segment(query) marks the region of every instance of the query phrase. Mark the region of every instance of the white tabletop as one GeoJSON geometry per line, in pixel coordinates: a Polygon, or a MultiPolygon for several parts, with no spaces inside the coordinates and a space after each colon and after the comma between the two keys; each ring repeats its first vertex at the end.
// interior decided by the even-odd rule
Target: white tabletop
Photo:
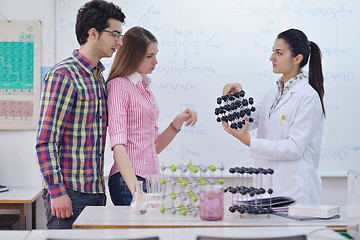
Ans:
{"type": "Polygon", "coordinates": [[[73,228],[94,228],[98,229],[105,228],[121,228],[144,227],[152,227],[156,228],[161,227],[235,227],[244,227],[248,226],[257,227],[268,226],[277,227],[296,226],[345,227],[347,223],[345,213],[341,212],[339,219],[323,220],[299,221],[278,216],[272,215],[253,215],[245,214],[241,219],[239,213],[232,213],[226,210],[225,209],[224,219],[220,221],[207,221],[201,220],[199,216],[195,217],[191,215],[172,214],[168,212],[164,213],[160,213],[159,210],[154,210],[143,215],[138,215],[130,214],[130,207],[118,206],[87,206],[73,224],[73,228]]]}
{"type": "Polygon", "coordinates": [[[296,227],[288,228],[266,227],[250,227],[248,228],[178,228],[163,228],[157,229],[151,228],[143,229],[96,229],[68,230],[33,230],[25,240],[44,240],[48,238],[64,239],[108,239],[126,239],[150,237],[158,236],[161,240],[165,239],[178,240],[195,240],[197,236],[228,237],[234,237],[238,236],[256,238],[295,236],[293,235],[307,235],[307,240],[318,240],[321,236],[321,239],[347,239],[330,229],[315,227],[296,227]]]}
{"type": "Polygon", "coordinates": [[[0,239],[3,240],[24,240],[30,232],[31,231],[23,230],[0,230],[0,239]]]}
{"type": "Polygon", "coordinates": [[[42,190],[41,188],[27,187],[9,187],[9,191],[3,192],[0,193],[0,203],[32,203],[37,200],[37,198],[41,196],[42,190]]]}

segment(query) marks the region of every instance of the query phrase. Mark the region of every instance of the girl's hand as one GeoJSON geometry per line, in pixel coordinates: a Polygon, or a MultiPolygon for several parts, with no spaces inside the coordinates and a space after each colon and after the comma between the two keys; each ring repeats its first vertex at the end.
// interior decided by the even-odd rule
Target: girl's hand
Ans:
{"type": "Polygon", "coordinates": [[[194,109],[190,108],[186,108],[184,111],[177,115],[173,121],[173,125],[178,129],[180,130],[184,122],[186,126],[190,126],[189,125],[193,126],[196,124],[197,120],[197,113],[194,109]]]}

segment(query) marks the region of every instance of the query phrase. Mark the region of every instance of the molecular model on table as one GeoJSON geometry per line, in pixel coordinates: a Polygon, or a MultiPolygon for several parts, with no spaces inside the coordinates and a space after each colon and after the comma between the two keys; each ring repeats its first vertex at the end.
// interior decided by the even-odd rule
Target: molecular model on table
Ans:
{"type": "Polygon", "coordinates": [[[217,122],[226,121],[232,129],[241,129],[245,123],[246,118],[250,123],[254,120],[250,117],[252,112],[255,112],[256,108],[252,106],[254,103],[254,99],[250,96],[247,100],[245,97],[245,91],[241,90],[240,92],[236,92],[227,94],[217,98],[217,104],[219,104],[219,108],[215,108],[215,113],[217,116],[217,122]]]}
{"type": "Polygon", "coordinates": [[[274,170],[270,168],[269,169],[248,167],[236,167],[228,169],[231,174],[236,174],[235,187],[232,186],[226,187],[225,192],[233,193],[232,198],[232,206],[229,207],[229,211],[233,213],[235,212],[239,212],[241,218],[243,213],[254,214],[270,214],[273,212],[272,205],[272,201],[271,194],[273,193],[273,189],[271,188],[272,176],[274,170]],[[263,186],[263,182],[265,175],[269,175],[270,179],[270,188],[266,190],[263,186]],[[263,194],[267,193],[270,195],[270,198],[263,198],[263,194]],[[253,184],[250,183],[253,182],[255,186],[248,187],[253,184]]]}
{"type": "Polygon", "coordinates": [[[160,213],[169,212],[173,214],[180,213],[183,215],[192,214],[195,218],[199,213],[199,207],[200,185],[207,185],[224,184],[223,175],[224,167],[222,163],[220,167],[216,167],[211,164],[207,166],[202,164],[196,165],[190,162],[186,165],[182,164],[176,167],[173,163],[167,167],[162,163],[161,169],[161,194],[162,204],[161,202],[160,213]],[[221,176],[217,183],[214,179],[214,175],[217,170],[220,170],[221,176]],[[170,176],[165,174],[165,172],[170,170],[170,176]]]}

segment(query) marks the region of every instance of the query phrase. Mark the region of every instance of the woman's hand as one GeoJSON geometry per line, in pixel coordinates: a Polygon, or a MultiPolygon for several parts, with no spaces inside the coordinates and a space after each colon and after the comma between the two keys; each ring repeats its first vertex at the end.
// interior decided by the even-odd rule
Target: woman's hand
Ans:
{"type": "Polygon", "coordinates": [[[186,108],[185,110],[176,116],[172,123],[173,123],[174,127],[180,130],[184,122],[185,122],[185,126],[193,126],[196,124],[197,120],[197,113],[194,109],[190,108],[186,108]]]}
{"type": "Polygon", "coordinates": [[[242,85],[238,83],[228,83],[230,84],[226,84],[223,89],[223,95],[226,95],[233,92],[238,92],[242,90],[242,85]]]}
{"type": "Polygon", "coordinates": [[[226,131],[233,136],[239,140],[247,146],[250,147],[251,138],[250,135],[248,128],[248,124],[249,124],[248,120],[246,120],[244,125],[241,130],[237,130],[230,127],[227,122],[223,121],[222,122],[223,127],[225,131],[226,131]]]}
{"type": "Polygon", "coordinates": [[[179,133],[184,122],[186,126],[190,126],[188,125],[194,126],[197,121],[197,113],[194,109],[190,108],[186,108],[184,111],[177,115],[167,128],[160,134],[157,140],[155,145],[156,151],[158,154],[162,152],[170,143],[173,140],[177,133],[179,133]]]}

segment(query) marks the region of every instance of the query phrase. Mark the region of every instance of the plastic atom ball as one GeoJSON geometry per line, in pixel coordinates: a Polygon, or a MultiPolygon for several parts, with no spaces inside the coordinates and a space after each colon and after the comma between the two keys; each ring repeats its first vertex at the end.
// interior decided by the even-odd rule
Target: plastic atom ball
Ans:
{"type": "Polygon", "coordinates": [[[164,164],[161,166],[161,170],[164,171],[166,168],[164,164]]]}
{"type": "Polygon", "coordinates": [[[217,168],[213,165],[210,165],[208,166],[210,170],[214,172],[216,169],[217,168]]]}
{"type": "Polygon", "coordinates": [[[171,171],[175,172],[176,171],[176,167],[173,165],[170,166],[171,171]]]}
{"type": "Polygon", "coordinates": [[[230,206],[229,209],[230,212],[234,213],[235,212],[235,208],[232,206],[230,206]]]}
{"type": "Polygon", "coordinates": [[[224,184],[224,179],[219,179],[219,184],[224,184]]]}
{"type": "Polygon", "coordinates": [[[165,212],[165,208],[163,207],[161,207],[160,210],[161,213],[164,213],[165,212]]]}
{"type": "Polygon", "coordinates": [[[166,184],[166,180],[165,179],[161,179],[160,182],[162,184],[166,184]]]}

